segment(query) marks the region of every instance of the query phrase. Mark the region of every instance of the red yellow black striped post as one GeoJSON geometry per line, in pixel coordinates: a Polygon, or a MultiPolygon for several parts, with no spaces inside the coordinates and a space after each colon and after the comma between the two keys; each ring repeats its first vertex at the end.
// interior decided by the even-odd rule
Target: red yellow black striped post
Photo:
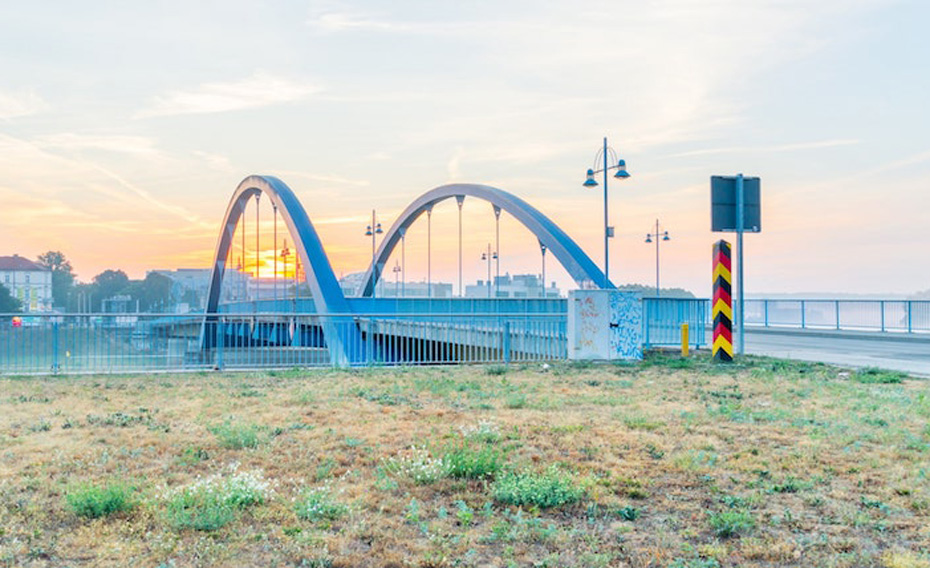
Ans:
{"type": "Polygon", "coordinates": [[[724,240],[720,240],[713,246],[713,296],[712,303],[713,335],[712,352],[713,358],[722,361],[733,361],[732,311],[731,282],[731,244],[724,240]]]}

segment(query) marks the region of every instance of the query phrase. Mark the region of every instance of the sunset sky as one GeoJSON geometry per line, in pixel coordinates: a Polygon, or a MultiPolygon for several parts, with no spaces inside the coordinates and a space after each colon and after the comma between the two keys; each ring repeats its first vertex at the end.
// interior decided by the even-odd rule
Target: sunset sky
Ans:
{"type": "MultiPolygon", "coordinates": [[[[141,278],[149,268],[209,267],[224,210],[236,185],[249,174],[275,174],[294,189],[320,233],[337,275],[366,269],[371,243],[363,234],[373,208],[386,229],[417,195],[447,182],[482,182],[515,193],[548,214],[602,266],[602,193],[581,186],[604,136],[627,162],[632,178],[610,183],[610,216],[618,234],[611,244],[611,278],[616,282],[654,283],[656,249],[642,241],[658,217],[673,239],[662,245],[662,285],[685,287],[706,298],[711,286],[711,244],[723,235],[710,232],[709,176],[741,172],[762,177],[763,233],[746,237],[746,292],[908,293],[930,289],[930,71],[930,4],[921,0],[709,0],[501,2],[275,2],[215,1],[113,2],[5,2],[0,7],[0,255],[36,256],[50,249],[65,252],[83,281],[110,267],[141,278]]],[[[481,254],[494,237],[491,206],[470,199],[465,205],[464,281],[485,277],[481,254]]],[[[433,216],[433,280],[457,281],[457,217],[454,202],[446,202],[433,216]]],[[[504,217],[501,272],[540,272],[540,259],[535,237],[504,217]]],[[[408,236],[407,279],[422,280],[425,276],[425,219],[408,236]]],[[[546,272],[565,289],[571,281],[551,258],[546,272]]],[[[263,248],[271,249],[271,217],[264,211],[263,248]]]]}

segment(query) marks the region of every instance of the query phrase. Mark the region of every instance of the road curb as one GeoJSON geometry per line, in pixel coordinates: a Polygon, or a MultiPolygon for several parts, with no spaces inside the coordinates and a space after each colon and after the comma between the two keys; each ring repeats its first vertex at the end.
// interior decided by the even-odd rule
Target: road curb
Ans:
{"type": "Polygon", "coordinates": [[[930,343],[930,334],[920,333],[894,332],[877,332],[817,329],[779,328],[746,326],[746,333],[780,335],[785,335],[857,340],[855,339],[903,342],[930,343]]]}

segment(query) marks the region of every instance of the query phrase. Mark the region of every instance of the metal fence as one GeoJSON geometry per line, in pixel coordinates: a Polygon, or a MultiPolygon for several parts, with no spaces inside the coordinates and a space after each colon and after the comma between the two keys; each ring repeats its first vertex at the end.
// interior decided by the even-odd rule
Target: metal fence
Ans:
{"type": "Polygon", "coordinates": [[[650,298],[643,298],[643,329],[644,347],[671,346],[680,346],[682,342],[682,324],[688,323],[689,329],[689,344],[695,348],[700,348],[705,344],[706,336],[705,330],[708,323],[708,316],[710,308],[709,299],[650,298]]]}
{"type": "MultiPolygon", "coordinates": [[[[553,312],[487,313],[372,313],[336,316],[307,313],[222,313],[213,315],[115,314],[20,315],[12,325],[14,314],[0,315],[0,374],[103,373],[340,366],[449,364],[454,363],[502,363],[567,359],[567,303],[563,302],[539,307],[553,312]]],[[[644,300],[643,330],[645,347],[681,345],[681,323],[690,324],[692,346],[704,345],[708,301],[648,298],[644,300]]]]}
{"type": "Polygon", "coordinates": [[[375,314],[339,316],[223,313],[205,318],[203,314],[180,316],[134,314],[22,315],[18,326],[11,325],[11,317],[3,316],[0,328],[0,374],[94,373],[307,367],[349,364],[353,366],[464,363],[501,363],[563,359],[567,356],[566,318],[564,314],[375,314]]]}
{"type": "Polygon", "coordinates": [[[745,322],[747,326],[781,327],[810,329],[825,329],[859,331],[921,333],[930,332],[930,301],[906,300],[788,300],[746,299],[745,304],[745,322]]]}

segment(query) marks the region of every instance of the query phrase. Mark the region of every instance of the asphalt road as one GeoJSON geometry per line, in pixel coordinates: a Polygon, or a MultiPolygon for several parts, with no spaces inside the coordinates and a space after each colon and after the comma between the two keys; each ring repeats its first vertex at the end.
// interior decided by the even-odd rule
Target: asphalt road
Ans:
{"type": "Polygon", "coordinates": [[[746,353],[856,367],[876,367],[907,372],[911,374],[930,377],[930,336],[921,334],[911,334],[848,332],[825,332],[813,330],[757,329],[746,328],[746,353]]]}

